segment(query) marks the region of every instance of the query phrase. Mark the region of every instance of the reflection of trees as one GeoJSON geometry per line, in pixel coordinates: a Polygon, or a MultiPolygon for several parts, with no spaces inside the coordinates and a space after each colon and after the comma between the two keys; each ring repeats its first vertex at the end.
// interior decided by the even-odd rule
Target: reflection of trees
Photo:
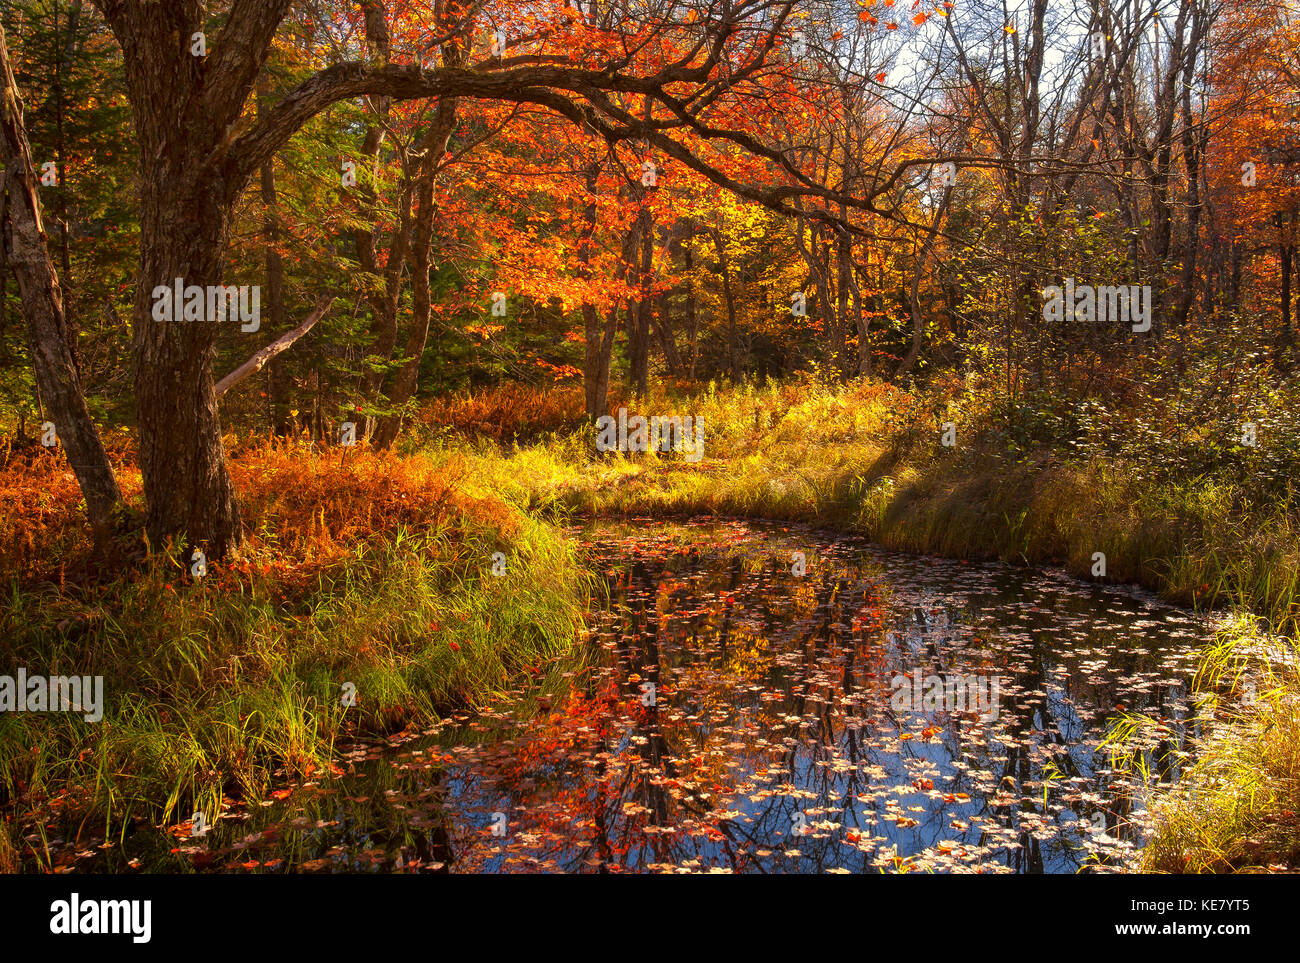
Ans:
{"type": "MultiPolygon", "coordinates": [[[[778,562],[757,562],[753,545],[681,553],[646,537],[601,559],[601,568],[623,568],[610,585],[610,606],[596,630],[604,660],[565,707],[492,756],[482,793],[519,814],[508,849],[562,870],[638,868],[687,862],[745,870],[869,869],[892,846],[905,857],[947,841],[1006,850],[1006,867],[1032,873],[1081,862],[1064,831],[1041,843],[1035,829],[1053,824],[1052,807],[1077,801],[1079,785],[1096,785],[1091,765],[1070,752],[1085,728],[1068,685],[1058,689],[1054,670],[1061,658],[1018,625],[1004,638],[998,625],[973,626],[975,614],[946,600],[951,584],[932,594],[914,583],[906,586],[907,608],[894,621],[870,576],[829,551],[800,579],[778,562]],[[1016,683],[1000,692],[1000,720],[986,725],[949,711],[895,713],[889,703],[889,677],[918,667],[927,676],[994,672],[1016,683]],[[860,853],[845,845],[844,827],[856,828],[867,843],[860,853]],[[801,856],[784,860],[755,854],[796,849],[801,856]],[[799,813],[813,829],[804,835],[792,832],[799,813]],[[656,699],[641,704],[644,684],[653,685],[656,699]],[[954,816],[970,822],[970,829],[952,828],[954,816]],[[891,637],[888,629],[904,625],[904,638],[891,637]]],[[[982,588],[965,591],[970,603],[1009,602],[1007,594],[982,588]]]]}

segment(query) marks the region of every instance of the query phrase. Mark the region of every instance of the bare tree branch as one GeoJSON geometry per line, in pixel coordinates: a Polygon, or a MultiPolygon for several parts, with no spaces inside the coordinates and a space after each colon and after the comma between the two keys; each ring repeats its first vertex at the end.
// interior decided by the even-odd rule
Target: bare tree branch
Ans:
{"type": "Polygon", "coordinates": [[[310,315],[296,328],[288,332],[258,351],[242,364],[222,378],[215,386],[215,394],[219,400],[228,390],[259,371],[272,359],[285,351],[310,330],[326,314],[333,302],[333,297],[327,297],[319,302],[310,315]]]}

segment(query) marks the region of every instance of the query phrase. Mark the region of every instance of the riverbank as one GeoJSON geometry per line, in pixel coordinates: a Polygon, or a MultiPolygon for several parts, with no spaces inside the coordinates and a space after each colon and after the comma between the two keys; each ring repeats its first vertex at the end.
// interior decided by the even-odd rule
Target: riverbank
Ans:
{"type": "MultiPolygon", "coordinates": [[[[1281,643],[1263,630],[1258,620],[1242,616],[1226,627],[1202,656],[1195,684],[1199,703],[1198,715],[1204,734],[1178,784],[1156,795],[1151,804],[1155,817],[1155,834],[1140,854],[1139,867],[1146,872],[1183,873],[1300,872],[1300,678],[1293,644],[1281,643]]],[[[1151,730],[1150,719],[1134,719],[1129,741],[1141,741],[1151,730]]]]}
{"type": "MultiPolygon", "coordinates": [[[[22,573],[6,585],[0,623],[8,663],[33,675],[102,676],[102,720],[70,712],[0,712],[0,805],[6,824],[0,855],[13,868],[19,838],[46,835],[45,823],[77,818],[114,834],[137,817],[154,823],[186,821],[195,810],[218,813],[224,798],[262,800],[274,782],[328,771],[335,764],[334,746],[346,736],[383,733],[436,720],[450,710],[481,705],[513,680],[576,646],[591,582],[563,533],[471,484],[458,460],[386,456],[340,449],[317,455],[295,447],[258,447],[236,452],[231,463],[252,537],[239,555],[196,576],[193,564],[167,549],[145,558],[144,545],[118,544],[116,567],[94,562],[78,515],[76,482],[49,459],[5,466],[6,572],[22,573]]],[[[139,478],[126,464],[121,474],[130,499],[138,499],[139,478]]]]}
{"type": "Polygon", "coordinates": [[[869,381],[844,390],[789,384],[680,398],[654,397],[631,410],[649,414],[687,413],[704,420],[705,459],[693,464],[680,455],[596,453],[591,430],[549,431],[540,443],[514,447],[443,440],[444,453],[471,453],[472,474],[491,488],[543,512],[600,516],[655,514],[681,516],[702,513],[803,521],[867,535],[886,547],[950,556],[995,558],[1021,564],[1060,565],[1084,579],[1141,584],[1184,606],[1247,608],[1284,628],[1300,617],[1300,511],[1288,490],[1262,491],[1233,474],[1183,476],[1174,470],[1179,453],[1126,446],[1124,459],[1103,453],[1115,440],[1085,437],[1054,445],[1014,439],[992,410],[978,410],[954,389],[921,396],[869,381]],[[945,425],[951,426],[954,445],[944,446],[945,425]]]}
{"type": "MultiPolygon", "coordinates": [[[[575,514],[688,516],[702,513],[799,521],[868,536],[886,546],[923,553],[1064,566],[1084,579],[1142,584],[1183,605],[1253,611],[1274,628],[1294,627],[1300,571],[1300,529],[1291,498],[1289,463],[1273,453],[1227,448],[1212,472],[1192,440],[1159,445],[1113,414],[1036,410],[1009,415],[956,383],[913,394],[873,381],[838,388],[799,382],[646,400],[640,411],[703,418],[705,456],[599,453],[575,393],[440,403],[399,455],[231,443],[232,468],[252,537],[238,556],[197,577],[177,552],[119,543],[109,564],[93,561],[74,479],[47,454],[7,460],[0,474],[0,560],[7,575],[0,634],[12,640],[13,664],[31,673],[104,676],[104,718],[92,723],[70,713],[0,713],[1,865],[14,865],[20,839],[44,838],[46,824],[77,814],[118,831],[127,820],[182,821],[196,808],[213,813],[226,798],[262,799],[275,780],[329,771],[340,738],[419,725],[455,708],[476,706],[580,640],[591,579],[557,524],[575,514]]],[[[1162,870],[1242,869],[1285,857],[1300,768],[1290,743],[1275,736],[1295,730],[1297,679],[1279,674],[1264,699],[1207,709],[1216,723],[1187,779],[1202,787],[1192,804],[1172,795],[1156,800],[1161,816],[1145,865],[1162,870]],[[1267,772],[1267,793],[1245,780],[1267,772]],[[1275,842],[1253,848],[1266,826],[1275,842]]],[[[117,451],[128,502],[139,507],[139,477],[126,450],[117,451]]],[[[1245,653],[1251,638],[1239,632],[1222,638],[1217,658],[1245,653]]],[[[1222,696],[1222,674],[1206,671],[1204,691],[1222,696]]]]}

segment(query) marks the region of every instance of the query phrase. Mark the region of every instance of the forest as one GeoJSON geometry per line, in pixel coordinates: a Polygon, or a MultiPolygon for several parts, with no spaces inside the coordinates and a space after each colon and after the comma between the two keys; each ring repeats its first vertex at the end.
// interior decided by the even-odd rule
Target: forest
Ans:
{"type": "Polygon", "coordinates": [[[1300,334],[1300,6],[1224,0],[0,0],[0,872],[11,874],[591,873],[1288,873],[1300,870],[1300,334]]]}

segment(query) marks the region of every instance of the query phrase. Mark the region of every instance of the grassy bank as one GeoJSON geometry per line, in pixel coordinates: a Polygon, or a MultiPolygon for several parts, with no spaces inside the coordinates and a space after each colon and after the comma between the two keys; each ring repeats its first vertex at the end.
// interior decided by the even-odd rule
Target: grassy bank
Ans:
{"type": "MultiPolygon", "coordinates": [[[[144,555],[143,546],[121,545],[118,570],[98,571],[76,518],[76,483],[49,460],[9,466],[5,480],[8,555],[0,627],[6,650],[4,673],[103,675],[103,719],[94,723],[73,712],[0,714],[0,789],[12,839],[0,842],[0,861],[13,859],[13,840],[67,811],[111,829],[134,816],[188,818],[192,806],[215,812],[222,796],[262,799],[277,771],[299,776],[327,768],[340,735],[419,725],[454,707],[472,706],[578,640],[588,581],[562,534],[471,482],[461,461],[334,451],[320,456],[291,448],[257,448],[236,453],[232,465],[252,537],[241,553],[196,578],[174,550],[144,555]],[[505,575],[493,575],[494,553],[504,560],[505,575]]],[[[131,499],[138,498],[138,474],[122,472],[131,499]]]]}
{"type": "Polygon", "coordinates": [[[869,381],[843,390],[804,382],[682,397],[652,397],[632,409],[647,414],[689,413],[705,419],[706,458],[693,465],[678,455],[596,453],[590,427],[548,432],[535,444],[512,447],[443,437],[444,451],[469,451],[474,476],[534,507],[603,515],[708,513],[805,521],[863,533],[889,547],[961,557],[995,557],[1012,562],[1062,565],[1081,577],[1142,584],[1183,605],[1245,607],[1284,627],[1300,616],[1300,510],[1287,483],[1262,490],[1239,472],[1172,471],[1180,456],[1145,444],[1119,445],[1086,436],[1055,445],[1011,437],[999,411],[952,386],[921,396],[869,381]],[[942,445],[943,423],[952,422],[957,444],[942,445]],[[1097,552],[1105,555],[1105,575],[1094,576],[1097,552]],[[1124,459],[1105,453],[1105,447],[1124,447],[1124,459]]]}
{"type": "Polygon", "coordinates": [[[1156,793],[1151,801],[1156,831],[1139,855],[1139,868],[1148,873],[1223,873],[1297,870],[1300,866],[1300,678],[1293,648],[1265,631],[1257,619],[1241,616],[1227,623],[1202,655],[1195,683],[1196,730],[1202,733],[1186,766],[1183,746],[1170,749],[1180,759],[1158,760],[1149,755],[1155,746],[1168,744],[1168,731],[1145,717],[1126,718],[1111,733],[1118,764],[1145,779],[1147,766],[1170,763],[1183,769],[1177,783],[1156,793]]]}
{"type": "MultiPolygon", "coordinates": [[[[1275,398],[1255,418],[1268,429],[1261,450],[1226,443],[1234,413],[1203,417],[1198,432],[1183,432],[1176,411],[1026,400],[1010,409],[979,384],[938,383],[921,394],[866,380],[843,387],[805,381],[645,399],[633,407],[647,414],[688,414],[704,419],[705,459],[693,464],[678,454],[597,453],[578,391],[506,392],[439,401],[396,456],[228,442],[251,537],[240,553],[197,578],[170,547],[120,542],[96,562],[79,515],[76,481],[48,452],[0,460],[0,566],[5,573],[0,617],[7,671],[104,676],[104,719],[91,723],[72,713],[0,713],[0,804],[9,824],[0,838],[0,869],[18,859],[16,841],[70,811],[115,827],[135,816],[183,818],[196,806],[213,811],[223,795],[261,799],[275,779],[325,770],[340,736],[418,725],[454,707],[476,705],[578,639],[589,583],[569,543],[549,522],[576,512],[605,515],[713,513],[803,521],[868,535],[884,545],[921,552],[1065,566],[1082,577],[1144,584],[1179,602],[1256,614],[1261,625],[1292,632],[1300,609],[1300,521],[1291,492],[1300,446],[1276,411],[1300,400],[1275,398]],[[498,551],[506,574],[491,574],[498,551]]],[[[1198,791],[1159,798],[1160,824],[1145,865],[1160,870],[1238,869],[1288,857],[1296,799],[1296,678],[1276,671],[1250,703],[1222,699],[1225,667],[1251,650],[1253,631],[1230,634],[1207,656],[1202,678],[1211,733],[1184,785],[1198,791]]],[[[116,453],[129,502],[140,506],[139,481],[128,450],[116,453]]]]}

